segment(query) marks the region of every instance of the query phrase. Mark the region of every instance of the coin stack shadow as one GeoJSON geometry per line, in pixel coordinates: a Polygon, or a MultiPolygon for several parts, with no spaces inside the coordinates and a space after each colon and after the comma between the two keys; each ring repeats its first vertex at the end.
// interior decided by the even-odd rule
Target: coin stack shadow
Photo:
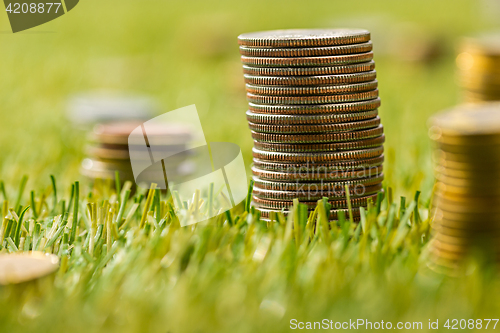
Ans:
{"type": "Polygon", "coordinates": [[[238,37],[249,106],[246,114],[254,141],[252,170],[254,178],[253,205],[260,211],[263,218],[269,220],[272,212],[283,211],[292,206],[294,198],[314,209],[318,200],[326,197],[331,205],[330,220],[336,220],[340,210],[349,218],[345,189],[347,184],[351,198],[353,220],[359,221],[360,215],[359,207],[367,205],[369,200],[376,201],[378,193],[382,191],[383,171],[383,144],[385,139],[377,110],[380,106],[370,32],[358,29],[337,29],[333,30],[282,30],[242,34],[238,37]]]}
{"type": "MultiPolygon", "coordinates": [[[[95,125],[93,130],[89,135],[86,149],[87,157],[81,163],[81,173],[91,179],[114,179],[117,171],[121,180],[135,181],[130,158],[130,150],[138,151],[134,154],[134,167],[141,170],[153,164],[150,148],[145,146],[145,138],[141,135],[129,135],[142,123],[133,121],[115,122],[95,125]]],[[[148,126],[148,136],[150,140],[162,143],[153,147],[156,152],[174,152],[185,151],[188,143],[191,138],[191,132],[186,128],[179,125],[160,125],[156,126],[148,126]]],[[[168,159],[168,163],[173,163],[174,167],[168,169],[176,170],[181,174],[191,173],[192,165],[182,158],[177,160],[173,157],[168,159]]],[[[164,179],[158,179],[158,174],[153,172],[149,173],[140,174],[140,180],[146,183],[164,181],[164,179]]]]}
{"type": "Polygon", "coordinates": [[[471,103],[494,101],[500,100],[500,34],[487,34],[473,38],[464,38],[460,46],[460,50],[456,60],[459,71],[458,76],[459,84],[463,90],[463,96],[464,102],[471,103]]]}
{"type": "Polygon", "coordinates": [[[498,261],[500,252],[500,170],[500,103],[484,103],[482,104],[461,106],[447,112],[438,115],[431,119],[431,137],[437,145],[436,156],[436,190],[434,195],[433,236],[429,247],[430,251],[429,266],[436,271],[451,274],[458,274],[463,266],[464,260],[473,257],[483,262],[498,261]]]}

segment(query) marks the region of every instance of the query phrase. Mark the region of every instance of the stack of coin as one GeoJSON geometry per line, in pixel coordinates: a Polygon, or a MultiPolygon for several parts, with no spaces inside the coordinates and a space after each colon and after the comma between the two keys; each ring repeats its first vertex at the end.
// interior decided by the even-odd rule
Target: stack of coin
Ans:
{"type": "Polygon", "coordinates": [[[463,90],[464,98],[465,102],[471,103],[500,100],[500,33],[496,34],[489,34],[474,38],[467,38],[462,41],[459,54],[456,61],[459,69],[459,83],[463,90]]]}
{"type": "MultiPolygon", "coordinates": [[[[96,125],[89,137],[86,150],[87,158],[82,162],[81,173],[92,179],[114,179],[117,170],[121,180],[135,180],[130,159],[130,152],[134,152],[134,166],[141,171],[155,162],[153,152],[168,155],[174,154],[185,151],[191,137],[190,131],[186,128],[177,124],[167,125],[148,125],[148,142],[142,134],[136,135],[130,135],[142,124],[131,120],[130,122],[118,122],[96,125]],[[149,147],[150,142],[158,143],[153,147],[149,147]]],[[[192,165],[183,158],[170,157],[167,161],[175,165],[168,170],[176,170],[181,174],[191,173],[192,165]]],[[[157,174],[151,173],[150,177],[146,174],[141,174],[141,180],[147,182],[157,182],[157,174]]]]}
{"type": "Polygon", "coordinates": [[[75,126],[84,128],[88,125],[93,125],[97,123],[101,123],[127,120],[144,121],[152,118],[157,111],[156,102],[151,98],[147,96],[127,93],[116,93],[98,91],[81,93],[70,97],[68,101],[67,115],[75,126]]]}
{"type": "Polygon", "coordinates": [[[269,219],[272,211],[283,211],[291,206],[294,199],[298,199],[314,209],[317,200],[327,196],[332,206],[331,219],[336,220],[341,210],[349,217],[345,191],[347,185],[351,198],[353,220],[359,220],[359,207],[366,206],[369,200],[374,200],[382,189],[383,171],[383,144],[385,139],[377,110],[380,106],[370,32],[358,29],[336,29],[332,30],[282,30],[242,34],[238,37],[250,110],[246,114],[254,141],[252,170],[254,177],[253,205],[260,211],[264,219],[269,219]]]}
{"type": "Polygon", "coordinates": [[[464,260],[471,256],[482,255],[481,260],[500,259],[500,191],[500,103],[484,103],[461,106],[436,116],[431,121],[431,137],[437,144],[436,158],[437,162],[437,179],[434,206],[433,238],[430,245],[430,266],[438,270],[454,272],[459,269],[464,260]]]}

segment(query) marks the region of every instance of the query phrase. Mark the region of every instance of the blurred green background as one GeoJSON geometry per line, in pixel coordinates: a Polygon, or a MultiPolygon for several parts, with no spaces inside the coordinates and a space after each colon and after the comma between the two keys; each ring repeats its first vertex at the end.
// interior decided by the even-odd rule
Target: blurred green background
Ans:
{"type": "Polygon", "coordinates": [[[72,94],[96,90],[149,94],[160,102],[162,112],[193,104],[197,106],[208,141],[233,141],[242,147],[247,165],[251,163],[252,141],[245,117],[246,99],[237,41],[239,33],[261,30],[292,28],[356,27],[369,29],[372,33],[382,106],[380,110],[386,133],[386,184],[395,188],[397,194],[411,194],[417,189],[422,189],[424,201],[428,199],[432,185],[431,144],[427,136],[427,118],[434,113],[461,101],[455,81],[455,65],[456,45],[461,36],[499,26],[500,8],[496,0],[346,1],[192,1],[82,0],[75,9],[58,19],[25,32],[12,34],[6,14],[0,15],[1,47],[0,60],[1,85],[0,156],[0,176],[12,192],[24,173],[30,176],[30,187],[43,187],[49,184],[49,175],[54,173],[63,184],[79,178],[78,168],[83,155],[84,131],[75,128],[66,118],[67,98],[72,94]]]}

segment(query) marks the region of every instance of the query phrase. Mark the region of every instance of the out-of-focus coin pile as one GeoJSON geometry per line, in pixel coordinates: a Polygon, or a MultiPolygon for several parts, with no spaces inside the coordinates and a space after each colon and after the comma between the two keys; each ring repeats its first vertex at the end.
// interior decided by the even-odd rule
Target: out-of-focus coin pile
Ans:
{"type": "Polygon", "coordinates": [[[156,102],[152,98],[147,96],[127,93],[116,93],[97,91],[92,92],[80,93],[70,97],[68,101],[67,116],[77,128],[86,128],[97,123],[104,123],[120,121],[145,121],[153,117],[157,112],[156,102]]]}
{"type": "Polygon", "coordinates": [[[437,180],[434,206],[433,238],[430,245],[430,266],[435,270],[452,273],[460,269],[465,259],[479,255],[482,260],[498,261],[500,257],[500,115],[500,103],[481,103],[483,104],[461,106],[432,118],[430,134],[437,146],[436,157],[437,167],[436,174],[437,180]]]}
{"type": "MultiPolygon", "coordinates": [[[[167,155],[187,150],[187,145],[190,141],[191,135],[188,129],[177,124],[169,126],[164,124],[155,126],[148,125],[148,134],[144,137],[142,132],[133,131],[141,126],[141,122],[130,121],[128,122],[116,122],[96,125],[88,138],[88,143],[86,149],[87,158],[82,162],[81,169],[82,174],[92,179],[114,179],[117,171],[121,180],[134,180],[130,156],[131,151],[134,157],[133,163],[136,168],[141,170],[153,164],[153,152],[167,155]],[[154,146],[150,146],[150,142],[155,142],[154,146]]],[[[166,160],[172,164],[168,169],[177,171],[181,174],[189,173],[191,166],[187,165],[184,156],[177,159],[173,156],[166,160]]],[[[147,174],[141,174],[141,182],[158,182],[158,174],[152,173],[149,178],[147,174]]]]}
{"type": "Polygon", "coordinates": [[[474,38],[467,38],[462,41],[456,61],[459,71],[459,83],[463,90],[464,101],[471,103],[500,100],[500,33],[496,34],[489,34],[474,38]]]}
{"type": "Polygon", "coordinates": [[[329,217],[334,221],[342,210],[347,218],[346,184],[351,197],[353,220],[359,220],[359,207],[366,206],[369,200],[374,200],[382,189],[383,173],[383,144],[385,139],[377,110],[380,105],[370,32],[359,29],[334,29],[330,30],[286,30],[259,32],[243,34],[238,37],[249,106],[247,117],[254,141],[252,170],[254,178],[253,205],[261,211],[263,219],[269,219],[271,212],[284,210],[290,207],[296,198],[313,209],[318,199],[328,196],[332,209],[329,217]]]}

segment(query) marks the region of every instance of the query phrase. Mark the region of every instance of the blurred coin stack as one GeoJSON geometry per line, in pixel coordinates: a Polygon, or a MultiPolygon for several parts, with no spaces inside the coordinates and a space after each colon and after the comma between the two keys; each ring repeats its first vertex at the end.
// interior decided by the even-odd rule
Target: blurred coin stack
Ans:
{"type": "Polygon", "coordinates": [[[462,41],[459,53],[456,60],[459,71],[459,83],[463,90],[464,98],[465,102],[471,103],[500,100],[500,33],[496,34],[489,34],[474,38],[467,38],[462,41]]]}
{"type": "Polygon", "coordinates": [[[356,29],[337,29],[333,30],[287,30],[260,32],[243,34],[238,37],[249,106],[247,117],[254,141],[253,156],[254,193],[253,204],[261,212],[264,219],[269,219],[271,212],[284,210],[290,207],[296,198],[313,209],[318,199],[328,196],[332,209],[329,219],[336,220],[340,210],[349,218],[345,189],[347,184],[351,197],[353,220],[359,220],[359,206],[365,206],[371,198],[374,202],[378,193],[382,190],[383,170],[383,144],[385,139],[377,110],[380,105],[369,31],[356,29]]]}
{"type": "MultiPolygon", "coordinates": [[[[130,158],[130,151],[137,150],[134,154],[134,166],[140,170],[152,165],[152,152],[143,135],[129,136],[142,123],[134,121],[127,122],[116,122],[95,125],[93,131],[89,134],[86,150],[87,158],[82,162],[81,173],[92,179],[114,179],[117,170],[121,180],[134,180],[130,158]]],[[[167,154],[185,151],[192,136],[187,128],[175,124],[169,125],[155,125],[157,126],[148,125],[148,141],[162,143],[153,147],[155,152],[161,152],[167,154]]],[[[190,173],[193,166],[183,158],[170,157],[167,161],[176,165],[173,169],[182,174],[190,173]]],[[[148,178],[148,174],[141,174],[141,180],[145,182],[158,182],[153,172],[148,178]]]]}
{"type": "Polygon", "coordinates": [[[438,148],[436,152],[437,172],[433,229],[434,235],[430,245],[430,267],[438,271],[453,273],[459,269],[464,259],[479,254],[482,260],[500,260],[500,168],[500,103],[484,103],[476,105],[461,106],[436,116],[431,121],[431,136],[438,148]]]}

